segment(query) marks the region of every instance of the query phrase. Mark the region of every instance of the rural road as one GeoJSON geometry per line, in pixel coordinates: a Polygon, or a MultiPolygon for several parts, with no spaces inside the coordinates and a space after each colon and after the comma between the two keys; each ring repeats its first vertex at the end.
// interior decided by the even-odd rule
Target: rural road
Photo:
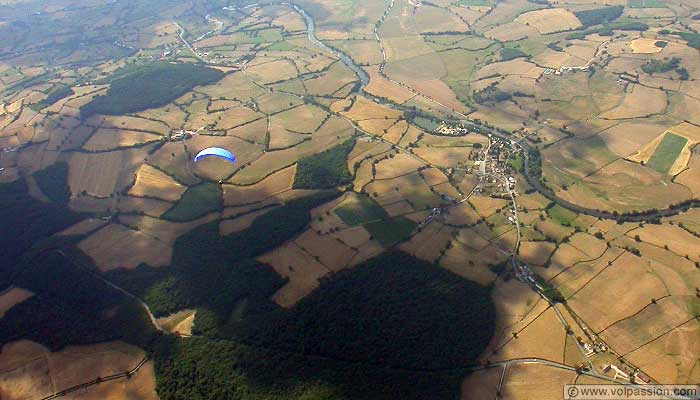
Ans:
{"type": "MultiPolygon", "coordinates": [[[[531,152],[538,151],[524,141],[516,141],[511,135],[503,133],[493,127],[482,124],[428,96],[422,94],[402,83],[394,81],[385,75],[383,70],[386,63],[386,53],[382,52],[384,60],[381,65],[380,73],[392,82],[435,104],[451,111],[457,117],[481,128],[486,132],[510,142],[514,149],[519,149],[524,161],[522,173],[531,187],[551,201],[571,211],[603,219],[618,220],[623,219],[629,222],[643,222],[658,218],[674,216],[690,208],[700,208],[700,199],[694,199],[662,209],[655,209],[643,210],[633,213],[622,213],[606,211],[582,206],[563,199],[558,196],[550,189],[544,186],[539,177],[534,174],[530,166],[531,152]]],[[[407,111],[405,107],[367,93],[364,89],[369,82],[368,74],[347,55],[331,48],[319,40],[315,34],[315,21],[303,8],[296,4],[282,3],[291,6],[304,17],[307,25],[307,36],[312,43],[324,51],[332,54],[337,57],[356,74],[360,80],[360,84],[356,91],[373,100],[401,111],[407,111]]],[[[393,147],[429,165],[427,161],[416,156],[408,150],[390,142],[393,147]]],[[[377,28],[374,31],[376,39],[380,42],[380,48],[383,49],[377,28]]],[[[389,14],[385,13],[382,17],[381,22],[389,14]]],[[[370,135],[381,140],[378,136],[370,135]]]]}
{"type": "Polygon", "coordinates": [[[100,274],[94,271],[93,269],[78,262],[69,256],[60,248],[48,248],[37,254],[37,257],[52,252],[54,252],[60,255],[75,266],[87,272],[92,276],[131,299],[139,303],[139,304],[146,312],[154,328],[161,332],[165,332],[163,328],[159,324],[157,320],[147,304],[142,300],[133,294],[107,280],[100,274]]]}

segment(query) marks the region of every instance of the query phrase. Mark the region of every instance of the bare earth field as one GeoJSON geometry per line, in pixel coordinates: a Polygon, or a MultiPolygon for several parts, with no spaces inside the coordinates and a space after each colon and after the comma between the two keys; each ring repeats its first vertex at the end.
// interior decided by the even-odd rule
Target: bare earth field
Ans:
{"type": "MultiPolygon", "coordinates": [[[[29,399],[42,398],[64,389],[93,380],[98,377],[103,377],[124,372],[132,369],[145,357],[145,353],[136,347],[120,342],[112,342],[86,346],[68,347],[58,352],[53,353],[39,344],[27,341],[19,341],[4,344],[0,358],[0,385],[3,390],[3,395],[13,399],[29,399]]],[[[155,376],[152,362],[147,362],[131,378],[112,381],[92,386],[71,396],[71,398],[125,398],[142,400],[154,400],[158,398],[155,391],[155,376]]]]}

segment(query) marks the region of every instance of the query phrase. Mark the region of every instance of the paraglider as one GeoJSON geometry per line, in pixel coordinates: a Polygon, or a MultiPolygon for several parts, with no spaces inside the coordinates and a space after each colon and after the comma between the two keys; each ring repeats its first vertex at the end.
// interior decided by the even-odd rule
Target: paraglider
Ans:
{"type": "Polygon", "coordinates": [[[202,158],[211,156],[218,157],[225,159],[232,163],[236,163],[236,157],[229,151],[225,149],[216,147],[211,147],[205,149],[201,151],[195,156],[194,161],[196,163],[202,158]]]}

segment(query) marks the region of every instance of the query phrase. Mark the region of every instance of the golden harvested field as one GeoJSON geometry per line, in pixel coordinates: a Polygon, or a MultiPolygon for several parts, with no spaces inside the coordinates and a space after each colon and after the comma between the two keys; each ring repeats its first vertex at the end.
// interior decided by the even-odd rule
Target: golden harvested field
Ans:
{"type": "Polygon", "coordinates": [[[398,143],[406,132],[408,131],[409,125],[405,120],[401,120],[395,122],[387,131],[387,132],[382,135],[382,139],[383,139],[392,143],[398,143]]]}
{"type": "Polygon", "coordinates": [[[294,241],[297,246],[312,256],[323,265],[332,272],[337,272],[347,267],[357,252],[351,248],[339,239],[327,234],[318,234],[314,229],[308,229],[294,241]]]}
{"type": "Polygon", "coordinates": [[[186,309],[169,315],[165,317],[158,318],[157,322],[160,327],[169,332],[179,336],[191,336],[191,331],[195,316],[196,316],[196,310],[186,309]]]}
{"type": "Polygon", "coordinates": [[[532,399],[551,400],[560,399],[562,396],[562,390],[565,384],[571,384],[575,382],[577,378],[577,374],[573,371],[569,371],[542,365],[517,365],[508,368],[502,390],[502,395],[504,399],[532,399]]]}
{"type": "Polygon", "coordinates": [[[629,161],[620,159],[572,186],[566,191],[560,191],[559,195],[564,199],[591,207],[603,209],[623,211],[668,207],[669,204],[690,198],[692,194],[687,188],[670,180],[668,176],[659,173],[651,169],[629,161]],[[597,192],[606,193],[605,197],[592,195],[597,192]]]}
{"type": "Polygon", "coordinates": [[[527,324],[522,321],[514,321],[517,325],[509,326],[497,321],[497,326],[504,329],[498,331],[485,354],[489,354],[489,359],[493,361],[517,358],[532,357],[542,358],[558,362],[563,362],[566,331],[557,318],[555,311],[550,308],[543,312],[542,305],[538,305],[538,310],[530,312],[527,324]],[[513,333],[517,333],[517,338],[514,338],[513,333]]]}
{"type": "Polygon", "coordinates": [[[496,278],[495,274],[487,267],[490,265],[495,265],[505,260],[505,256],[493,246],[487,246],[483,251],[476,252],[469,246],[459,242],[453,242],[453,246],[447,251],[445,255],[440,261],[440,265],[454,273],[468,279],[473,280],[488,287],[496,278]]]}
{"type": "Polygon", "coordinates": [[[287,80],[295,77],[299,74],[293,62],[285,60],[277,60],[256,65],[246,68],[246,73],[252,76],[254,80],[262,84],[267,84],[287,80]]]}
{"type": "Polygon", "coordinates": [[[221,236],[225,236],[233,233],[241,231],[250,227],[256,218],[260,216],[265,214],[273,209],[275,207],[270,207],[259,210],[251,212],[235,218],[222,220],[219,226],[219,231],[221,236]]]}
{"type": "Polygon", "coordinates": [[[238,171],[228,182],[233,184],[242,185],[250,185],[258,182],[274,171],[287,167],[293,164],[300,158],[309,155],[316,154],[329,148],[338,143],[340,143],[351,136],[354,132],[350,124],[346,121],[338,117],[331,117],[312,137],[310,141],[307,141],[291,148],[272,152],[267,152],[244,169],[238,171]]]}
{"type": "Polygon", "coordinates": [[[127,213],[142,213],[149,216],[158,217],[165,213],[169,209],[174,205],[172,203],[157,199],[151,198],[145,198],[129,196],[123,196],[118,198],[116,206],[120,212],[127,213]]]}
{"type": "Polygon", "coordinates": [[[149,133],[116,129],[101,128],[94,133],[83,147],[87,151],[105,151],[134,146],[161,140],[161,136],[149,133]]]}
{"type": "Polygon", "coordinates": [[[226,206],[249,204],[260,202],[280,193],[291,189],[296,171],[296,164],[273,173],[259,182],[249,186],[223,185],[223,199],[226,206]]]}
{"type": "Polygon", "coordinates": [[[454,229],[437,222],[433,222],[415,235],[408,241],[401,244],[399,248],[404,251],[428,262],[436,262],[441,256],[442,252],[447,250],[449,244],[453,239],[453,235],[456,233],[454,229]]]}
{"type": "Polygon", "coordinates": [[[480,217],[474,210],[469,203],[465,202],[455,207],[449,209],[449,214],[445,222],[452,225],[462,226],[476,223],[480,217]]]}
{"type": "Polygon", "coordinates": [[[605,142],[608,149],[620,157],[627,157],[638,151],[642,151],[640,149],[651,141],[660,136],[659,133],[667,128],[654,123],[648,123],[622,122],[605,130],[597,136],[605,142]]]}
{"type": "Polygon", "coordinates": [[[700,239],[681,228],[673,225],[664,224],[660,225],[650,224],[632,231],[626,234],[631,237],[639,235],[641,240],[660,247],[668,246],[669,250],[682,257],[689,255],[692,260],[700,260],[700,239]],[[667,240],[672,237],[674,240],[667,240]]]}
{"type": "Polygon", "coordinates": [[[584,261],[565,269],[556,276],[550,282],[557,287],[564,296],[568,298],[575,294],[581,288],[587,285],[599,273],[604,269],[610,267],[612,263],[624,253],[624,250],[613,247],[608,250],[601,258],[588,262],[584,261]]]}
{"type": "Polygon", "coordinates": [[[606,242],[586,233],[580,232],[571,236],[568,243],[573,247],[579,251],[592,259],[597,259],[606,251],[607,247],[606,242]]]}
{"type": "Polygon", "coordinates": [[[489,77],[499,74],[505,76],[513,75],[527,77],[534,79],[538,78],[543,73],[544,69],[532,63],[519,58],[514,60],[502,62],[497,62],[486,65],[477,71],[473,78],[475,80],[483,79],[489,77]]]}
{"type": "Polygon", "coordinates": [[[268,264],[273,267],[279,275],[290,280],[286,284],[273,295],[272,300],[279,305],[286,308],[291,307],[314,290],[319,284],[319,279],[330,272],[326,267],[317,261],[308,253],[301,249],[298,245],[293,242],[289,242],[268,253],[258,257],[258,261],[268,264]]]}
{"type": "Polygon", "coordinates": [[[129,194],[133,196],[144,197],[152,197],[173,202],[179,200],[182,195],[185,191],[187,187],[179,183],[163,172],[147,164],[143,164],[136,174],[136,181],[134,186],[130,189],[129,194]]]}
{"type": "Polygon", "coordinates": [[[622,354],[633,352],[654,339],[659,338],[678,327],[698,327],[698,322],[694,320],[694,316],[689,315],[689,304],[692,300],[687,297],[675,296],[657,300],[657,304],[648,303],[646,307],[640,307],[638,312],[626,319],[618,321],[601,332],[601,336],[617,350],[622,354]]]}
{"type": "Polygon", "coordinates": [[[634,53],[639,54],[652,54],[661,52],[664,48],[656,46],[657,39],[647,38],[637,38],[629,42],[630,47],[634,53]]]}
{"type": "Polygon", "coordinates": [[[472,147],[421,147],[423,146],[414,149],[414,153],[429,162],[439,166],[448,168],[462,165],[468,158],[472,151],[472,147]]]}
{"type": "Polygon", "coordinates": [[[690,322],[661,337],[657,340],[628,355],[628,359],[659,382],[682,384],[693,384],[698,381],[699,372],[697,370],[697,355],[700,351],[700,327],[697,322],[690,322]]]}
{"type": "Polygon", "coordinates": [[[693,193],[695,197],[700,197],[700,156],[696,154],[690,157],[686,170],[677,175],[675,181],[689,188],[693,193]]]}
{"type": "Polygon", "coordinates": [[[419,174],[416,172],[410,174],[387,180],[375,180],[366,186],[367,193],[371,193],[377,202],[382,205],[386,205],[404,200],[411,202],[413,208],[417,210],[423,210],[441,205],[443,201],[437,194],[433,193],[419,174]]]}
{"type": "Polygon", "coordinates": [[[543,34],[548,34],[563,31],[572,30],[581,27],[581,23],[575,15],[569,11],[563,8],[551,8],[533,11],[522,14],[515,19],[516,22],[533,27],[543,34]]]}
{"type": "Polygon", "coordinates": [[[264,115],[258,112],[256,112],[246,107],[236,107],[225,110],[221,116],[221,120],[217,121],[216,129],[227,130],[244,125],[256,120],[264,117],[264,115]]]}
{"type": "Polygon", "coordinates": [[[667,105],[667,96],[663,91],[639,85],[632,85],[632,90],[627,92],[622,104],[618,107],[601,115],[602,118],[613,119],[626,119],[643,117],[663,113],[667,105]]]}
{"type": "Polygon", "coordinates": [[[515,41],[539,34],[539,32],[536,28],[513,21],[498,26],[485,32],[485,36],[492,39],[504,42],[515,41]]]}
{"type": "Polygon", "coordinates": [[[400,153],[395,156],[381,161],[375,165],[377,172],[374,179],[390,179],[413,173],[423,166],[423,163],[404,153],[400,153]]]}
{"type": "Polygon", "coordinates": [[[301,134],[292,132],[277,125],[270,126],[269,135],[269,140],[267,148],[270,151],[289,148],[310,139],[308,134],[301,134]]]}
{"type": "Polygon", "coordinates": [[[419,27],[421,33],[430,32],[443,32],[447,31],[466,32],[470,30],[470,27],[463,21],[455,15],[446,9],[435,7],[421,7],[414,9],[415,24],[419,27]]]}
{"type": "Polygon", "coordinates": [[[264,148],[262,145],[254,144],[232,136],[217,136],[195,135],[191,140],[187,141],[187,149],[189,156],[187,168],[191,168],[192,173],[202,178],[215,181],[224,180],[247,163],[255,161],[262,156],[264,148]],[[218,157],[207,157],[195,163],[193,161],[195,155],[200,151],[209,147],[219,147],[231,150],[237,158],[236,162],[232,163],[218,157]]]}
{"type": "Polygon", "coordinates": [[[83,235],[89,233],[98,229],[102,227],[108,223],[98,218],[87,218],[68,228],[58,233],[57,235],[62,235],[66,236],[73,235],[83,235]]]}
{"type": "Polygon", "coordinates": [[[382,62],[382,55],[378,44],[376,40],[350,40],[346,41],[334,41],[332,45],[340,49],[350,56],[355,62],[361,65],[374,65],[382,62]]]}
{"type": "Polygon", "coordinates": [[[146,131],[161,135],[166,133],[170,130],[169,126],[162,122],[147,119],[138,117],[124,116],[96,116],[89,117],[85,122],[86,125],[107,128],[131,129],[141,131],[146,131]]]}
{"type": "Polygon", "coordinates": [[[497,212],[498,209],[502,209],[511,203],[506,200],[493,198],[484,196],[477,195],[470,197],[469,202],[480,215],[485,218],[490,216],[497,212]]]}
{"type": "Polygon", "coordinates": [[[543,242],[533,242],[525,241],[520,244],[519,252],[519,256],[525,263],[542,266],[547,262],[556,248],[556,244],[549,242],[541,241],[543,242]]]}
{"type": "Polygon", "coordinates": [[[401,114],[400,112],[391,108],[379,104],[362,96],[356,96],[350,110],[340,113],[349,118],[356,121],[361,121],[371,119],[397,119],[401,114]]]}
{"type": "Polygon", "coordinates": [[[74,197],[84,191],[88,194],[98,197],[108,197],[130,183],[136,170],[145,159],[147,150],[143,148],[124,150],[102,153],[72,153],[68,161],[69,167],[68,183],[74,197]]]}
{"type": "Polygon", "coordinates": [[[386,98],[401,105],[415,96],[415,94],[407,89],[400,86],[379,75],[378,71],[378,67],[369,67],[365,68],[370,77],[370,82],[365,89],[369,94],[386,98]]]}
{"type": "Polygon", "coordinates": [[[279,124],[289,130],[302,133],[314,133],[320,126],[328,114],[324,110],[312,105],[302,105],[284,112],[271,116],[271,125],[279,124]]]}
{"type": "Polygon", "coordinates": [[[91,257],[101,272],[119,268],[136,268],[139,264],[144,263],[154,267],[169,265],[172,254],[172,247],[139,231],[132,230],[120,224],[110,224],[78,243],[78,248],[91,257]]]}
{"type": "Polygon", "coordinates": [[[580,262],[590,261],[593,258],[582,252],[568,243],[561,243],[551,258],[550,266],[543,270],[540,274],[547,280],[552,279],[563,271],[576,266],[576,264],[580,262]]]}
{"type": "Polygon", "coordinates": [[[439,169],[432,167],[425,169],[421,170],[420,173],[423,178],[429,186],[433,186],[442,184],[448,182],[448,179],[444,172],[439,169]]]}
{"type": "Polygon", "coordinates": [[[650,303],[651,298],[660,298],[668,294],[663,281],[655,275],[648,265],[630,253],[626,253],[615,260],[612,265],[585,286],[568,300],[569,306],[596,331],[601,331],[617,321],[632,315],[650,303]],[[630,283],[630,279],[634,279],[634,291],[626,290],[630,283]]]}
{"type": "Polygon", "coordinates": [[[458,100],[457,96],[448,85],[439,79],[431,79],[419,80],[419,79],[406,81],[408,85],[428,99],[430,103],[437,102],[433,104],[444,106],[461,113],[467,113],[471,110],[458,100]]]}
{"type": "Polygon", "coordinates": [[[119,221],[127,227],[134,227],[144,234],[166,245],[172,245],[176,238],[198,226],[204,224],[211,222],[220,218],[219,212],[213,212],[203,217],[189,222],[180,223],[164,220],[148,216],[134,215],[121,215],[119,221]]]}
{"type": "MultiPolygon", "coordinates": [[[[112,342],[83,346],[71,346],[53,353],[39,344],[27,340],[4,344],[0,356],[0,385],[3,391],[3,397],[10,399],[36,399],[51,395],[56,392],[94,379],[124,372],[134,368],[145,356],[144,351],[122,342],[112,342]]],[[[158,398],[155,389],[155,377],[153,364],[150,360],[129,379],[122,379],[99,384],[75,393],[71,398],[98,399],[115,399],[154,400],[158,398]]]]}
{"type": "Polygon", "coordinates": [[[285,31],[290,32],[305,30],[306,26],[304,21],[301,16],[296,13],[291,13],[291,12],[278,17],[271,23],[274,25],[279,25],[283,26],[285,31]]]}
{"type": "Polygon", "coordinates": [[[330,96],[343,87],[356,81],[357,79],[355,75],[345,65],[338,61],[336,61],[329,69],[326,73],[317,78],[304,80],[304,85],[310,94],[321,96],[330,96]]]}
{"type": "Polygon", "coordinates": [[[137,116],[149,119],[153,119],[164,122],[170,129],[178,129],[184,126],[187,116],[184,111],[177,107],[170,105],[161,108],[151,109],[140,112],[137,116]]]}
{"type": "Polygon", "coordinates": [[[234,136],[249,141],[263,145],[265,144],[266,138],[268,131],[268,118],[260,118],[253,121],[229,130],[227,132],[227,136],[234,136]]]}
{"type": "Polygon", "coordinates": [[[348,156],[348,169],[352,171],[354,168],[355,163],[389,152],[391,148],[388,144],[376,141],[371,141],[365,138],[360,138],[355,142],[355,146],[348,156]]]}
{"type": "Polygon", "coordinates": [[[34,293],[28,290],[18,287],[11,287],[7,289],[0,293],[0,319],[4,316],[6,312],[16,305],[26,300],[34,295],[34,293]]]}

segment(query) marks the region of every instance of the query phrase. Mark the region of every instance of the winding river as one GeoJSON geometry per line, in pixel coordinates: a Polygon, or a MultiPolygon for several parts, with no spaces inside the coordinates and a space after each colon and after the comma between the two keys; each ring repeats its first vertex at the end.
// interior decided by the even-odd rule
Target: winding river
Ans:
{"type": "MultiPolygon", "coordinates": [[[[530,153],[537,150],[524,141],[516,142],[512,136],[503,133],[490,126],[486,126],[476,121],[468,119],[470,123],[480,126],[490,134],[510,142],[514,148],[519,148],[524,160],[523,174],[531,187],[549,200],[571,211],[603,219],[620,220],[631,222],[642,222],[664,217],[674,216],[691,208],[700,208],[700,200],[696,199],[687,200],[664,209],[652,209],[626,214],[590,208],[576,204],[560,198],[540,181],[540,177],[534,175],[530,168],[530,153]]],[[[360,83],[356,91],[371,99],[401,111],[406,111],[406,107],[384,100],[363,92],[369,81],[369,75],[346,54],[330,47],[318,39],[315,33],[315,21],[303,8],[296,4],[282,3],[293,7],[306,20],[308,40],[325,52],[330,53],[337,57],[358,76],[360,83]]],[[[456,113],[459,119],[465,119],[464,114],[456,113]]]]}
{"type": "Polygon", "coordinates": [[[297,12],[303,16],[306,22],[308,39],[315,45],[323,50],[336,56],[357,75],[360,81],[360,87],[358,88],[358,92],[362,92],[369,82],[369,75],[347,55],[328,46],[317,38],[315,32],[315,22],[311,16],[302,8],[295,4],[291,5],[297,12]]]}

